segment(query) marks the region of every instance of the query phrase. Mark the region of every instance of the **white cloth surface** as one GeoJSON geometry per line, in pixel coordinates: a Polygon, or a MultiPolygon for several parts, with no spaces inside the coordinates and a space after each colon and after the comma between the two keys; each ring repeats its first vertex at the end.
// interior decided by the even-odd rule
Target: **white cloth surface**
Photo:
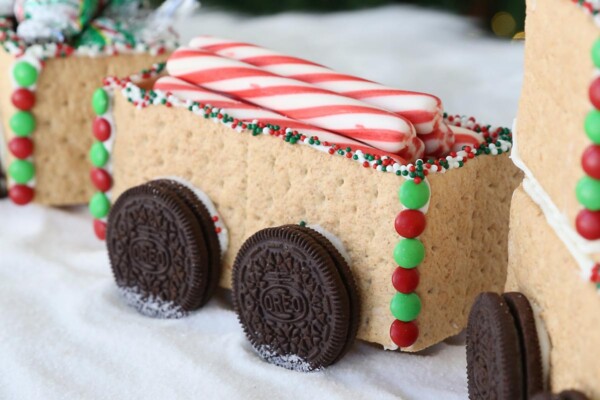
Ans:
{"type": "MultiPolygon", "coordinates": [[[[19,207],[0,201],[0,399],[346,399],[466,399],[465,349],[461,339],[441,344],[418,355],[387,352],[366,343],[356,343],[345,359],[322,373],[300,374],[269,365],[258,359],[239,328],[235,315],[221,298],[213,299],[207,307],[187,318],[178,320],[158,320],[142,317],[124,305],[115,289],[104,244],[96,240],[91,229],[91,219],[84,207],[56,209],[37,206],[19,207]]],[[[476,116],[482,121],[510,126],[515,115],[522,74],[522,44],[485,37],[471,19],[399,5],[370,10],[322,15],[287,14],[265,17],[251,17],[203,9],[199,15],[180,24],[186,40],[198,32],[241,39],[313,60],[345,72],[356,74],[396,87],[430,92],[441,97],[448,111],[476,116]]]]}

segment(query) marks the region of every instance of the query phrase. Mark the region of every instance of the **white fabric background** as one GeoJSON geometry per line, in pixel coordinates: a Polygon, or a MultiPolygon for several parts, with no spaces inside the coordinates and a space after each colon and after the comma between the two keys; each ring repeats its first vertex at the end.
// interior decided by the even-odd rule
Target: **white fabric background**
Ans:
{"type": "MultiPolygon", "coordinates": [[[[36,206],[18,208],[5,201],[0,202],[0,399],[279,399],[466,399],[465,353],[463,343],[458,339],[437,346],[417,356],[390,352],[359,342],[341,362],[322,373],[300,374],[273,367],[259,360],[247,343],[233,313],[223,300],[215,299],[199,313],[182,320],[155,320],[142,317],[122,304],[113,285],[104,245],[93,237],[90,218],[84,208],[53,209],[36,206]]],[[[186,40],[196,33],[208,33],[251,41],[397,87],[431,92],[443,98],[447,110],[477,116],[480,120],[510,126],[516,111],[522,71],[522,44],[485,37],[471,20],[438,12],[398,6],[363,11],[324,15],[294,14],[253,18],[204,9],[198,16],[180,24],[186,40]]]]}

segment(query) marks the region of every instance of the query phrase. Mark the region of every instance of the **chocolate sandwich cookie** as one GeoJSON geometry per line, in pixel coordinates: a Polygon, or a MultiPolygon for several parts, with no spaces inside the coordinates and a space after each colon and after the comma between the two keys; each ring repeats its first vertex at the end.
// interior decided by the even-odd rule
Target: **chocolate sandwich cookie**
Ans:
{"type": "Polygon", "coordinates": [[[303,230],[288,226],[261,230],[249,238],[240,249],[233,266],[233,298],[234,308],[249,340],[261,357],[269,362],[289,369],[308,372],[321,369],[335,362],[347,349],[349,339],[352,335],[354,317],[347,282],[342,278],[336,262],[326,247],[303,230]]]}
{"type": "Polygon", "coordinates": [[[213,295],[218,285],[220,276],[221,264],[221,250],[218,236],[215,230],[215,226],[209,211],[202,201],[195,195],[191,189],[177,181],[166,179],[161,179],[150,182],[150,184],[155,184],[177,193],[182,201],[184,201],[194,214],[197,222],[202,230],[208,255],[207,286],[206,292],[200,306],[203,306],[213,295]]]}
{"type": "Polygon", "coordinates": [[[346,259],[342,256],[337,248],[324,235],[313,229],[299,225],[289,225],[289,227],[299,230],[311,236],[316,241],[324,247],[329,254],[336,265],[339,274],[344,284],[349,295],[350,305],[350,328],[348,332],[348,336],[346,342],[346,346],[335,361],[339,361],[347,352],[355,341],[360,319],[360,305],[358,295],[358,290],[352,273],[346,259]]]}
{"type": "Polygon", "coordinates": [[[540,346],[532,308],[528,300],[523,294],[514,292],[502,294],[503,298],[510,310],[515,322],[519,339],[522,357],[522,369],[524,376],[524,393],[526,399],[545,389],[544,388],[542,360],[540,346]]]}
{"type": "Polygon", "coordinates": [[[194,212],[174,189],[158,184],[145,184],[130,189],[123,193],[115,203],[110,212],[106,239],[112,268],[117,285],[126,292],[132,292],[143,298],[134,304],[140,312],[152,316],[170,317],[183,315],[198,308],[206,297],[210,272],[209,258],[203,231],[194,212]],[[166,314],[161,311],[167,308],[175,309],[179,312],[166,314]]]}
{"type": "Polygon", "coordinates": [[[5,173],[2,164],[1,159],[0,161],[0,199],[5,198],[8,196],[7,182],[5,173]]]}
{"type": "Polygon", "coordinates": [[[482,293],[477,297],[469,315],[467,331],[467,371],[469,399],[474,400],[494,399],[503,400],[517,400],[524,399],[524,385],[519,338],[515,323],[508,306],[501,296],[495,293],[482,293]]]}

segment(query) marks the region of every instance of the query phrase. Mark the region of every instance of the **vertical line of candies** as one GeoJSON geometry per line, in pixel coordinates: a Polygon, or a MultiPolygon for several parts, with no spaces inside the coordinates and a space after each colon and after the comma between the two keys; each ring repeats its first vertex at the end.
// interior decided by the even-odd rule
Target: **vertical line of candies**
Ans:
{"type": "Polygon", "coordinates": [[[397,266],[392,276],[392,283],[396,292],[391,301],[390,310],[395,319],[390,328],[390,338],[395,345],[401,348],[409,347],[414,344],[420,334],[416,319],[421,310],[421,301],[415,291],[419,283],[419,274],[417,267],[423,262],[425,255],[425,247],[418,238],[426,228],[426,219],[425,215],[430,201],[430,186],[426,179],[418,177],[403,183],[399,190],[399,196],[400,202],[404,209],[397,215],[394,225],[397,232],[401,237],[394,249],[393,254],[394,260],[397,266]]]}
{"type": "Polygon", "coordinates": [[[24,205],[29,203],[34,199],[35,168],[33,157],[34,142],[32,137],[36,127],[36,121],[32,111],[36,101],[35,90],[39,75],[42,68],[41,62],[31,57],[20,57],[13,66],[11,76],[14,89],[11,95],[11,102],[16,110],[9,119],[9,125],[12,136],[8,144],[9,151],[14,158],[10,163],[7,170],[9,179],[12,181],[9,188],[9,196],[16,205],[24,205]]]}
{"type": "Polygon", "coordinates": [[[103,88],[99,88],[94,93],[92,99],[92,106],[96,116],[92,125],[92,129],[95,140],[91,147],[89,155],[92,166],[90,173],[90,178],[96,190],[97,190],[89,202],[89,208],[90,212],[94,218],[94,231],[97,237],[101,240],[105,240],[106,230],[106,221],[111,205],[108,195],[113,183],[109,168],[110,150],[112,138],[114,133],[112,119],[110,115],[110,97],[107,91],[103,88]]]}
{"type": "MultiPolygon", "coordinates": [[[[592,60],[596,69],[594,78],[589,88],[589,99],[594,108],[586,115],[584,126],[587,136],[592,143],[585,150],[581,159],[581,166],[586,175],[579,180],[576,186],[576,196],[578,201],[584,208],[578,213],[575,223],[577,231],[583,238],[590,240],[600,240],[600,77],[598,73],[600,68],[600,38],[593,44],[591,52],[592,60]]],[[[597,265],[592,269],[590,280],[600,288],[600,276],[597,265]]]]}

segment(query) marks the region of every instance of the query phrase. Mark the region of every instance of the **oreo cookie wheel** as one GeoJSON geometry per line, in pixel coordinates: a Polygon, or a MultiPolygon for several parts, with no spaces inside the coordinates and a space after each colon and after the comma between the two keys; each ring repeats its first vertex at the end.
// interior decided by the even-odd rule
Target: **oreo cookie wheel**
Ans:
{"type": "Polygon", "coordinates": [[[233,268],[233,302],[235,310],[250,342],[259,355],[268,362],[288,369],[305,372],[320,370],[338,361],[347,351],[356,337],[359,318],[359,307],[356,286],[347,262],[334,245],[321,234],[307,227],[289,225],[273,228],[267,228],[256,233],[245,242],[238,253],[233,268]]]}
{"type": "Polygon", "coordinates": [[[127,190],[119,197],[110,212],[106,237],[111,265],[116,282],[126,301],[144,315],[162,318],[180,318],[206,304],[218,284],[221,259],[220,245],[209,212],[203,203],[188,187],[171,180],[156,180],[127,190]]]}
{"type": "Polygon", "coordinates": [[[507,400],[529,399],[544,390],[543,370],[540,346],[532,308],[526,297],[520,293],[512,292],[501,295],[494,293],[482,293],[476,299],[469,315],[467,330],[467,370],[469,398],[473,400],[484,400],[488,399],[507,400]]]}

